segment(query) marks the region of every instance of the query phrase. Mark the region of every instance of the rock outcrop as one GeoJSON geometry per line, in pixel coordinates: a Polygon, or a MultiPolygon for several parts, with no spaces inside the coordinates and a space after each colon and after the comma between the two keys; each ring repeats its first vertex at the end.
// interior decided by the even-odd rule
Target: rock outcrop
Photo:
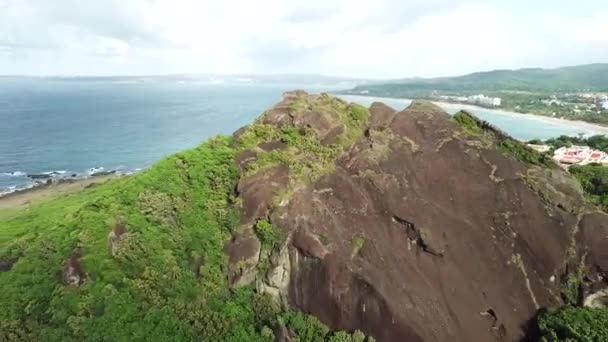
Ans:
{"type": "Polygon", "coordinates": [[[127,228],[125,224],[121,223],[116,223],[110,233],[109,233],[107,238],[108,242],[108,250],[111,255],[115,256],[118,250],[120,241],[127,232],[127,228]]]}
{"type": "MultiPolygon", "coordinates": [[[[579,185],[563,170],[530,165],[498,147],[498,142],[511,141],[508,136],[482,125],[474,132],[463,128],[438,107],[426,102],[416,101],[399,113],[378,102],[372,105],[364,125],[358,132],[338,114],[348,106],[339,100],[331,102],[326,95],[308,95],[302,92],[292,92],[256,122],[282,130],[290,128],[313,132],[321,147],[328,146],[337,151],[330,164],[303,151],[290,153],[294,160],[283,158],[266,167],[257,163],[276,148],[290,150],[273,134],[261,145],[238,156],[237,163],[245,169],[255,162],[260,172],[244,175],[238,187],[238,194],[242,201],[242,224],[251,226],[258,219],[268,219],[284,238],[281,244],[265,252],[247,226],[228,247],[233,275],[231,281],[247,285],[257,279],[258,289],[267,292],[285,305],[314,315],[334,330],[360,330],[380,341],[518,341],[526,335],[527,323],[540,308],[562,304],[559,279],[575,265],[584,265],[590,294],[606,288],[608,219],[585,201],[579,185]],[[305,159],[311,169],[322,168],[323,172],[298,174],[299,163],[305,159]],[[272,267],[262,270],[257,266],[264,258],[272,267]]],[[[234,136],[241,140],[248,128],[234,136]]]]}
{"type": "Polygon", "coordinates": [[[80,259],[82,255],[80,248],[76,248],[72,253],[69,259],[65,261],[62,272],[62,276],[64,284],[69,286],[76,287],[80,286],[84,282],[85,276],[80,259]]]}

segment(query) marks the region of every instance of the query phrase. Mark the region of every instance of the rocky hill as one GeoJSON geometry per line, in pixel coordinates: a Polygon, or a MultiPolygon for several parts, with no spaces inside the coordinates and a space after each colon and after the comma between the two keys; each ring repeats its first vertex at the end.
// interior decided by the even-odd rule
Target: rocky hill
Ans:
{"type": "Polygon", "coordinates": [[[464,112],[451,117],[429,102],[415,102],[401,113],[377,102],[368,109],[325,95],[311,95],[299,91],[286,93],[282,101],[230,137],[216,137],[196,148],[168,158],[141,174],[111,182],[19,211],[0,211],[0,340],[163,340],[274,341],[509,341],[566,338],[600,340],[608,337],[606,310],[580,306],[605,306],[608,270],[608,216],[587,201],[578,182],[542,155],[534,153],[498,130],[464,112]]]}

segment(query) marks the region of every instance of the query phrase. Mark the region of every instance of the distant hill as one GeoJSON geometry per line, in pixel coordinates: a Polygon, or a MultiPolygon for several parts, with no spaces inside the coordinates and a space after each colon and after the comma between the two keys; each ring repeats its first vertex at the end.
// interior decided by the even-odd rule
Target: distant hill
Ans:
{"type": "Polygon", "coordinates": [[[454,77],[406,79],[366,85],[359,85],[349,92],[358,92],[367,91],[371,95],[394,96],[415,96],[424,95],[434,91],[449,93],[453,92],[486,91],[528,91],[537,92],[580,91],[584,90],[597,91],[608,91],[608,63],[598,63],[585,65],[565,67],[553,69],[530,68],[514,70],[499,70],[480,72],[454,77]]]}

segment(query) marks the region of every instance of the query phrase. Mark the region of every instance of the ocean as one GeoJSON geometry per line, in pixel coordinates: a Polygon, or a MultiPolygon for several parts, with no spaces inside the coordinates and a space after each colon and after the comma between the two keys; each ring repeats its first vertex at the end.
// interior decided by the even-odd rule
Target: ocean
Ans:
{"type": "MultiPolygon", "coordinates": [[[[37,78],[3,77],[0,81],[0,194],[32,186],[35,182],[27,174],[50,174],[56,177],[83,176],[103,170],[116,170],[127,173],[148,167],[160,158],[196,145],[215,134],[230,134],[238,128],[250,122],[267,108],[278,101],[285,90],[304,89],[310,92],[332,91],[353,86],[342,83],[331,84],[287,82],[258,82],[254,79],[212,79],[134,78],[121,79],[37,78]]],[[[475,108],[475,113],[520,139],[546,138],[563,134],[577,134],[581,130],[565,124],[547,124],[522,115],[506,115],[475,108]]],[[[408,105],[408,100],[385,100],[399,110],[408,105]]],[[[344,98],[367,104],[375,99],[360,97],[344,96],[344,98]]]]}

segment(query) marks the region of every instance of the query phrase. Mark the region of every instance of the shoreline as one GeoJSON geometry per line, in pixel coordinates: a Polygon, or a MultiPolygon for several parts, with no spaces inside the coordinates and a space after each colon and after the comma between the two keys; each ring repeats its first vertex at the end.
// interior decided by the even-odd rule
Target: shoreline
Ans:
{"type": "MultiPolygon", "coordinates": [[[[563,126],[568,126],[587,131],[592,131],[596,134],[601,135],[608,135],[608,126],[588,122],[579,120],[572,120],[545,116],[532,113],[522,113],[509,111],[501,109],[493,109],[486,107],[476,105],[443,101],[440,101],[424,99],[424,100],[429,101],[445,109],[446,111],[446,107],[456,110],[483,110],[494,114],[508,116],[516,118],[523,117],[541,122],[555,124],[563,126]]],[[[378,99],[379,103],[383,99],[395,101],[413,101],[418,99],[401,98],[378,96],[355,94],[335,94],[339,97],[341,96],[358,97],[372,99],[378,99]]]]}
{"type": "Polygon", "coordinates": [[[112,179],[116,179],[128,176],[119,174],[109,174],[105,175],[95,176],[86,178],[70,179],[56,183],[48,184],[44,184],[25,189],[12,192],[0,196],[0,210],[5,209],[10,209],[26,207],[35,202],[75,192],[89,187],[95,184],[101,184],[112,179]]]}
{"type": "Polygon", "coordinates": [[[514,117],[523,116],[527,118],[549,123],[553,123],[563,125],[568,125],[583,129],[601,131],[599,134],[608,134],[608,126],[603,125],[580,120],[573,120],[553,117],[530,113],[523,113],[494,108],[490,108],[482,106],[469,104],[465,104],[453,102],[441,101],[430,101],[436,104],[459,106],[465,109],[465,106],[471,108],[478,109],[501,115],[506,115],[514,117]]]}

